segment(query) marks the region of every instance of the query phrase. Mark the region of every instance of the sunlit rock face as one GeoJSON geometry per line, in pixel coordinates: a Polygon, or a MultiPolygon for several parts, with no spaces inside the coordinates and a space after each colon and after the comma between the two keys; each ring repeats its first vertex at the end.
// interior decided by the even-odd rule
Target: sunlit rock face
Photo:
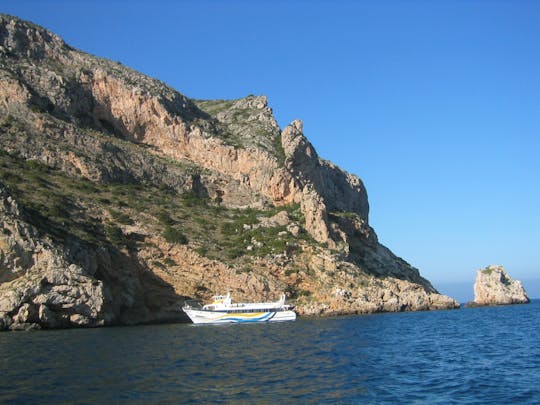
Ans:
{"type": "Polygon", "coordinates": [[[477,270],[477,277],[474,286],[474,295],[475,293],[474,303],[478,305],[494,305],[517,304],[529,303],[530,301],[523,286],[520,281],[512,279],[507,273],[503,266],[491,265],[483,269],[477,270]]]}

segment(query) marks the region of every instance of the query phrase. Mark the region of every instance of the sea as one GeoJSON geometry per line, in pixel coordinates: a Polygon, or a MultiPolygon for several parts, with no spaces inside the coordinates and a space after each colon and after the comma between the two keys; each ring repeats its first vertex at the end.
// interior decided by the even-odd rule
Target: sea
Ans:
{"type": "Polygon", "coordinates": [[[392,313],[326,318],[300,318],[293,322],[249,324],[209,325],[175,324],[88,329],[0,333],[0,403],[67,403],[71,404],[136,403],[208,404],[212,403],[271,404],[540,404],[540,300],[533,300],[531,304],[441,311],[392,313]]]}

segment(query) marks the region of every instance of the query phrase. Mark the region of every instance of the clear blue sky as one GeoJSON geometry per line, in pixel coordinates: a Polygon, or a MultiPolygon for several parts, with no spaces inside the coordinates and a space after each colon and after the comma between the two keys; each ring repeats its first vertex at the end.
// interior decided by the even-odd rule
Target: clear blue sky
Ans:
{"type": "Polygon", "coordinates": [[[297,117],[303,120],[305,132],[321,156],[362,177],[368,191],[371,209],[370,221],[382,242],[421,271],[437,288],[462,300],[472,299],[472,285],[478,268],[491,264],[503,264],[512,276],[523,281],[531,296],[540,298],[540,260],[540,1],[427,0],[423,1],[139,1],[7,0],[0,2],[0,11],[25,18],[52,30],[79,49],[120,62],[162,80],[191,98],[237,98],[250,94],[266,94],[281,127],[297,117]]]}

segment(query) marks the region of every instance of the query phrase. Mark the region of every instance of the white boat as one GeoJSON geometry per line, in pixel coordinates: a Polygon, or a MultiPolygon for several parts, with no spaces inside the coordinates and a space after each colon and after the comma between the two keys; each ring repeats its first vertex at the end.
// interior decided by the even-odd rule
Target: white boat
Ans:
{"type": "Polygon", "coordinates": [[[212,323],[241,323],[262,322],[287,321],[296,319],[296,313],[292,310],[291,306],[285,304],[285,293],[277,302],[261,303],[232,303],[230,292],[225,295],[214,296],[212,303],[201,307],[199,303],[192,301],[187,301],[182,308],[183,310],[195,324],[212,323]]]}

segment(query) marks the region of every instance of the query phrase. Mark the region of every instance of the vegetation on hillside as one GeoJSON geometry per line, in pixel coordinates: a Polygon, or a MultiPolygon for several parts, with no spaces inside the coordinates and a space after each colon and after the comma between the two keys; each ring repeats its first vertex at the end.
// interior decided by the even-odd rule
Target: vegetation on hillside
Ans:
{"type": "Polygon", "coordinates": [[[217,137],[227,144],[239,148],[247,148],[254,147],[265,151],[276,158],[279,163],[283,164],[285,160],[285,154],[281,142],[281,136],[277,127],[272,127],[270,123],[270,117],[266,117],[261,120],[260,110],[244,106],[241,102],[255,98],[255,96],[249,96],[244,99],[236,100],[192,100],[200,109],[212,117],[216,126],[219,130],[212,135],[217,137]]]}
{"type": "Polygon", "coordinates": [[[251,208],[241,209],[226,208],[215,201],[199,197],[192,192],[178,194],[166,188],[130,183],[96,184],[82,177],[73,177],[33,160],[28,160],[8,153],[0,149],[0,182],[7,186],[16,199],[27,221],[43,233],[60,242],[64,242],[69,238],[75,238],[83,242],[94,245],[108,243],[118,247],[136,247],[137,243],[144,243],[137,236],[137,229],[141,228],[152,233],[161,235],[167,242],[175,244],[187,244],[202,255],[226,262],[232,262],[243,256],[261,257],[270,254],[292,253],[302,241],[314,243],[303,229],[296,238],[283,226],[259,227],[260,218],[273,216],[280,211],[286,211],[291,221],[301,225],[304,221],[300,208],[297,204],[256,210],[251,208]]]}

